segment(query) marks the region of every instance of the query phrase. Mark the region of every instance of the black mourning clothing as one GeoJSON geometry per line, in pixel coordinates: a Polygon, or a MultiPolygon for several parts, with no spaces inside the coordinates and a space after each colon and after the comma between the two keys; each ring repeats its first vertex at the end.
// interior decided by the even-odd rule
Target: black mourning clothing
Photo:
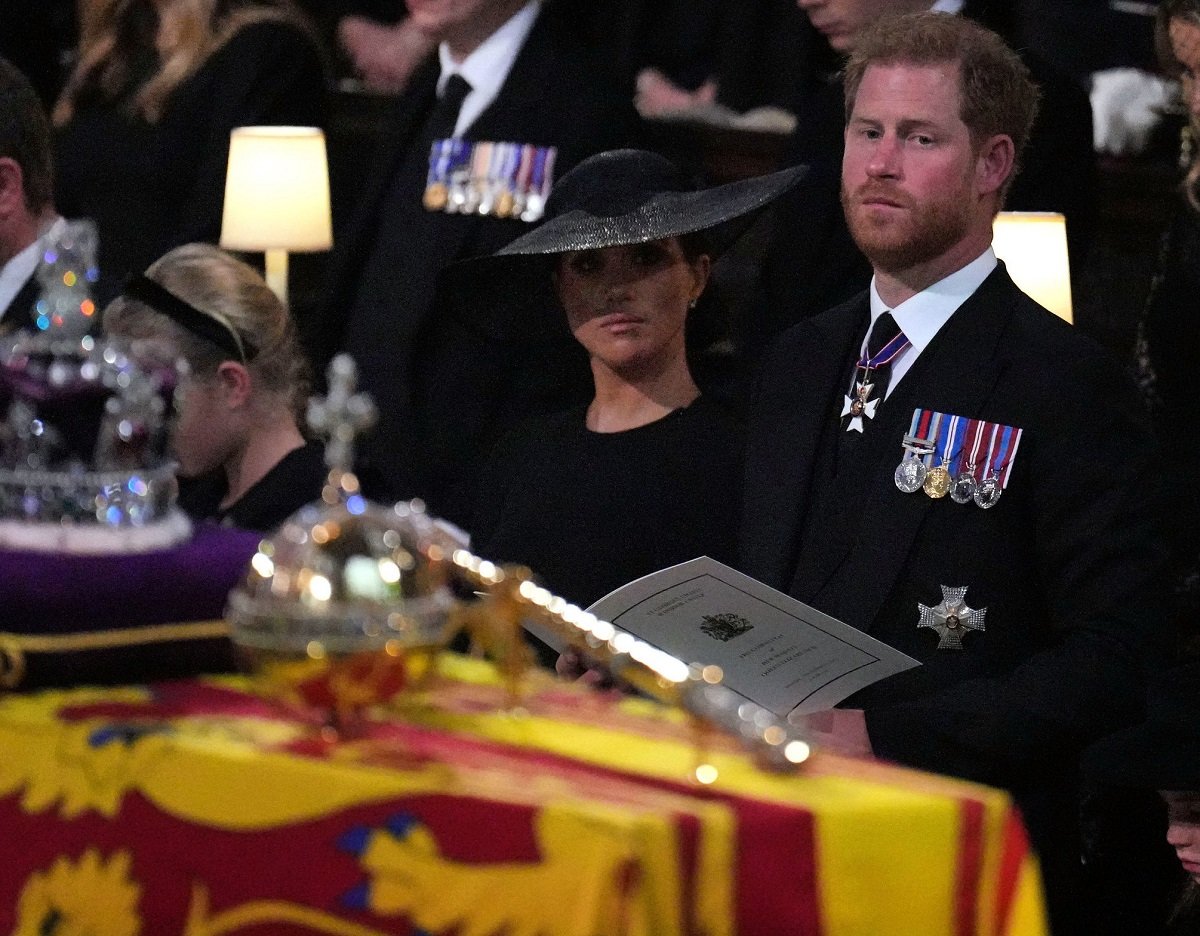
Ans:
{"type": "Polygon", "coordinates": [[[742,422],[735,410],[703,397],[645,426],[617,433],[597,433],[586,429],[584,407],[528,422],[505,438],[493,452],[480,489],[472,529],[474,551],[490,560],[527,564],[546,588],[584,607],[621,585],[654,571],[705,554],[720,561],[731,562],[740,504],[742,422]]]}
{"type": "Polygon", "coordinates": [[[228,526],[265,532],[272,531],[299,508],[319,498],[328,472],[324,459],[323,445],[309,442],[284,456],[269,472],[236,502],[224,509],[220,505],[228,490],[223,470],[219,469],[197,478],[180,479],[179,505],[193,520],[213,520],[228,526]]]}

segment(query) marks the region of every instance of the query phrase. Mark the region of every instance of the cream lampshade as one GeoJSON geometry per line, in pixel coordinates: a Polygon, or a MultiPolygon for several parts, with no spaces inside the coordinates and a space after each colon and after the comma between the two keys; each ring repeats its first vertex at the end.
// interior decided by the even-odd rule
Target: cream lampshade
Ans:
{"type": "Polygon", "coordinates": [[[1000,212],[994,221],[993,234],[993,248],[997,256],[1004,261],[1011,276],[1018,287],[1042,305],[1069,323],[1073,321],[1072,302],[1065,219],[1062,214],[1047,212],[1000,212]]]}
{"type": "Polygon", "coordinates": [[[260,126],[235,128],[231,134],[220,243],[223,248],[242,251],[265,251],[266,281],[281,299],[287,304],[287,252],[313,252],[327,250],[332,246],[332,236],[327,158],[324,135],[320,129],[309,127],[260,126]]]}

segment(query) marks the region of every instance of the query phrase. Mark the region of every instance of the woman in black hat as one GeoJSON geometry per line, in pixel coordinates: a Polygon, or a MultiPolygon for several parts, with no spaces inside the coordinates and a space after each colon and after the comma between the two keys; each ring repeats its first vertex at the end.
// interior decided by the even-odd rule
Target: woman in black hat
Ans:
{"type": "Polygon", "coordinates": [[[1158,790],[1167,807],[1166,841],[1174,849],[1186,880],[1166,931],[1173,935],[1200,934],[1200,659],[1192,659],[1158,676],[1151,686],[1148,718],[1143,724],[1111,736],[1090,748],[1084,762],[1085,771],[1095,780],[1110,786],[1158,790]]]}
{"type": "Polygon", "coordinates": [[[712,258],[733,241],[757,211],[796,182],[800,169],[697,191],[671,162],[647,151],[623,150],[599,154],[580,164],[558,182],[547,205],[546,223],[480,263],[503,268],[509,282],[523,270],[532,288],[553,288],[574,336],[588,353],[595,392],[588,406],[530,422],[503,440],[492,455],[477,499],[472,528],[476,552],[491,559],[529,565],[551,591],[582,605],[590,604],[621,584],[656,570],[704,554],[730,562],[740,507],[742,422],[734,408],[701,395],[688,364],[685,331],[703,309],[712,258]]]}

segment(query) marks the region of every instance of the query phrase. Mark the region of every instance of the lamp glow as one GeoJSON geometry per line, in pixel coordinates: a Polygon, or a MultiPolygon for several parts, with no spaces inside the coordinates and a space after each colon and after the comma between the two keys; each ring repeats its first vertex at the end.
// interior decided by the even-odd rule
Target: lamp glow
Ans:
{"type": "Polygon", "coordinates": [[[993,228],[993,248],[997,256],[1004,261],[1013,280],[1021,290],[1045,307],[1069,323],[1073,321],[1072,302],[1065,219],[1062,214],[1047,212],[1002,212],[996,217],[993,228]]]}
{"type": "Polygon", "coordinates": [[[266,281],[283,302],[287,303],[287,252],[314,252],[328,250],[332,245],[332,234],[327,157],[324,134],[319,128],[266,126],[235,128],[231,133],[220,242],[222,248],[243,251],[265,251],[266,281]]]}

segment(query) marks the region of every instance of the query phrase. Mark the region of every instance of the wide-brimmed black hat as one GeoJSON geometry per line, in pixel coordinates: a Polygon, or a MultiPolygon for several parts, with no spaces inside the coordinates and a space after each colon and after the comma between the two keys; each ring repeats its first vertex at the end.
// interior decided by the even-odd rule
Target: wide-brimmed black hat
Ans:
{"type": "Polygon", "coordinates": [[[495,340],[524,331],[518,323],[527,317],[529,328],[544,327],[544,319],[535,311],[556,303],[550,271],[556,256],[565,252],[641,243],[690,234],[702,235],[704,252],[716,258],[751,225],[758,213],[803,178],[808,168],[801,166],[709,188],[698,188],[683,170],[658,153],[625,148],[597,154],[576,165],[555,184],[548,199],[542,224],[492,254],[451,263],[439,275],[439,288],[454,316],[467,327],[495,340]]]}
{"type": "Polygon", "coordinates": [[[699,190],[684,172],[664,156],[649,151],[626,149],[603,152],[581,162],[555,184],[545,207],[545,219],[541,225],[496,252],[495,257],[535,256],[640,243],[707,231],[706,246],[713,254],[722,252],[746,227],[731,223],[744,219],[747,225],[754,215],[801,179],[808,169],[800,165],[766,175],[699,190]]]}
{"type": "Polygon", "coordinates": [[[1163,672],[1151,682],[1147,720],[1142,724],[1115,734],[1095,744],[1086,754],[1084,760],[1085,772],[1093,779],[1115,785],[1163,790],[1200,791],[1200,660],[1192,660],[1163,672]]]}

